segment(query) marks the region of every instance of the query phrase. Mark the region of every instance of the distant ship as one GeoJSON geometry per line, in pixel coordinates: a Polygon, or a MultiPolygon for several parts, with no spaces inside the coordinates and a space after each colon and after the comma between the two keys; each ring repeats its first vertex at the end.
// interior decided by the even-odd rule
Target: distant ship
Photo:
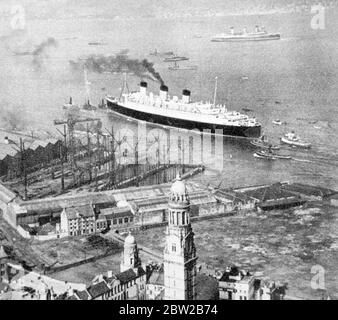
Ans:
{"type": "Polygon", "coordinates": [[[217,133],[225,135],[245,137],[248,138],[258,138],[261,134],[261,125],[256,119],[235,111],[228,111],[224,105],[216,105],[215,101],[217,84],[216,81],[214,102],[192,102],[190,98],[191,94],[189,90],[184,89],[181,99],[177,96],[170,97],[168,94],[168,86],[161,85],[158,97],[151,93],[147,94],[147,83],[142,80],[138,91],[122,94],[120,98],[106,96],[107,108],[120,115],[161,125],[174,127],[192,130],[197,129],[201,131],[206,130],[211,130],[211,133],[217,133]]]}
{"type": "Polygon", "coordinates": [[[178,65],[177,61],[174,61],[174,65],[168,67],[168,69],[173,71],[178,70],[197,70],[198,67],[196,65],[192,65],[184,66],[183,67],[178,65]]]}
{"type": "Polygon", "coordinates": [[[216,35],[211,39],[211,41],[216,42],[225,42],[246,41],[259,41],[276,40],[280,40],[280,34],[278,33],[267,33],[264,28],[264,27],[259,28],[257,25],[254,32],[252,32],[248,33],[245,27],[243,31],[244,32],[240,32],[236,33],[235,32],[233,27],[230,28],[230,34],[225,33],[216,35]]]}
{"type": "Polygon", "coordinates": [[[168,57],[163,60],[165,62],[174,62],[188,60],[190,59],[188,57],[173,55],[175,56],[168,57]]]}
{"type": "Polygon", "coordinates": [[[157,49],[153,50],[155,51],[149,53],[149,55],[154,56],[164,57],[167,56],[173,56],[175,55],[173,51],[162,52],[162,53],[157,51],[157,49]]]}

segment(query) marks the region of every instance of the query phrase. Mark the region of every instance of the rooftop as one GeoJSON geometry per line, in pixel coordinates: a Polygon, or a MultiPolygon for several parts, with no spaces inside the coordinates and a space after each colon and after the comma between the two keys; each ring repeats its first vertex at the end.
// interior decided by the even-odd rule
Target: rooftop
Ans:
{"type": "Polygon", "coordinates": [[[116,274],[116,278],[123,284],[142,276],[146,273],[142,267],[138,267],[138,273],[137,275],[133,269],[129,269],[123,272],[116,274]]]}
{"type": "Polygon", "coordinates": [[[86,289],[92,298],[93,299],[97,298],[97,297],[101,296],[106,293],[110,290],[105,281],[102,281],[96,284],[92,285],[86,289]]]}
{"type": "Polygon", "coordinates": [[[160,285],[164,286],[164,272],[163,265],[156,267],[153,269],[151,271],[148,281],[149,284],[160,285]]]}
{"type": "Polygon", "coordinates": [[[82,217],[86,218],[95,216],[94,215],[94,212],[92,206],[88,205],[83,206],[69,208],[66,208],[64,209],[67,216],[67,219],[76,219],[82,217]]]}

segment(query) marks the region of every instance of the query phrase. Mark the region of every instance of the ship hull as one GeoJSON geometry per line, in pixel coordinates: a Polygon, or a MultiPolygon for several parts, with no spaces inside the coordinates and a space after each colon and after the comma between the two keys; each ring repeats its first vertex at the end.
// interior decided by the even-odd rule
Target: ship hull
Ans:
{"type": "Polygon", "coordinates": [[[251,41],[261,41],[276,40],[280,40],[280,35],[278,34],[270,34],[272,35],[258,36],[238,36],[230,37],[232,36],[226,37],[215,37],[210,40],[213,42],[232,42],[251,41]]]}
{"type": "Polygon", "coordinates": [[[111,101],[107,98],[107,108],[117,113],[131,118],[161,125],[185,129],[190,130],[196,130],[196,129],[200,131],[209,130],[213,133],[221,133],[225,135],[242,137],[251,138],[256,138],[260,137],[261,133],[261,126],[250,127],[242,126],[235,126],[223,125],[208,123],[191,121],[183,119],[153,114],[124,107],[124,106],[115,102],[111,101]]]}

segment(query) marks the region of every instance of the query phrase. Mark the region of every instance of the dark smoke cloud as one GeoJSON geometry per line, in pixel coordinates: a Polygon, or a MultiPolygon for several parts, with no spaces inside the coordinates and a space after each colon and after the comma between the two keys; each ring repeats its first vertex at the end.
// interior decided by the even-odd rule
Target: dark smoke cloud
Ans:
{"type": "Polygon", "coordinates": [[[79,59],[76,61],[70,61],[70,66],[76,70],[82,70],[84,66],[90,71],[98,73],[109,72],[131,72],[138,76],[142,78],[148,78],[152,79],[153,77],[163,85],[164,82],[161,76],[155,69],[152,63],[145,59],[141,60],[136,59],[132,59],[127,56],[128,50],[124,50],[113,56],[92,55],[84,59],[79,59]],[[152,77],[148,77],[150,73],[152,77]]]}
{"type": "Polygon", "coordinates": [[[14,52],[15,55],[25,56],[30,55],[28,56],[33,56],[33,60],[32,62],[35,67],[40,68],[42,65],[44,60],[47,56],[47,49],[54,47],[54,48],[57,47],[58,43],[57,42],[54,38],[50,37],[39,44],[35,46],[34,50],[30,51],[14,52]]]}

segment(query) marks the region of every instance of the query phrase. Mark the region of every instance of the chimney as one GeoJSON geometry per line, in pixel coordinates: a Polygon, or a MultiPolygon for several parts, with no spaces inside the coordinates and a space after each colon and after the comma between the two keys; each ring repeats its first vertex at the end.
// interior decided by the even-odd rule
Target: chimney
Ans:
{"type": "Polygon", "coordinates": [[[108,278],[112,278],[113,276],[113,271],[111,270],[109,270],[107,274],[108,276],[108,278]]]}
{"type": "Polygon", "coordinates": [[[72,105],[72,97],[70,97],[69,104],[72,105]]]}
{"type": "Polygon", "coordinates": [[[140,84],[140,92],[142,95],[146,95],[147,93],[147,82],[141,81],[140,84]]]}
{"type": "Polygon", "coordinates": [[[4,138],[4,143],[7,144],[9,144],[9,140],[7,136],[4,138]]]}
{"type": "Polygon", "coordinates": [[[230,32],[233,36],[234,34],[234,27],[230,27],[230,32]]]}
{"type": "Polygon", "coordinates": [[[184,89],[182,93],[182,102],[185,103],[190,103],[190,96],[191,92],[189,90],[185,89],[184,89]]]}
{"type": "Polygon", "coordinates": [[[168,87],[164,85],[161,85],[160,90],[160,97],[162,101],[163,99],[163,101],[167,100],[168,94],[168,87]]]}
{"type": "Polygon", "coordinates": [[[258,26],[256,24],[255,29],[255,31],[256,33],[260,31],[258,26]]]}

